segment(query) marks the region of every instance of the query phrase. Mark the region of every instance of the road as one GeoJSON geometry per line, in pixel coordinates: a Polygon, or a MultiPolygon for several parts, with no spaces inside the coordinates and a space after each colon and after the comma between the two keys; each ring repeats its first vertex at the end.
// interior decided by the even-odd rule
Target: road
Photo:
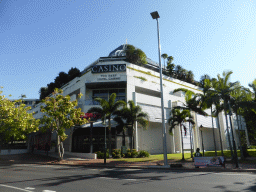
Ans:
{"type": "Polygon", "coordinates": [[[76,167],[57,165],[18,164],[10,166],[0,166],[0,192],[18,192],[22,191],[33,192],[49,192],[92,191],[98,192],[107,191],[120,191],[124,192],[129,191],[145,191],[149,192],[164,191],[188,191],[192,192],[209,191],[256,191],[256,174],[252,173],[243,173],[225,172],[221,173],[207,172],[190,172],[166,170],[154,169],[136,169],[114,168],[90,168],[76,167]]]}

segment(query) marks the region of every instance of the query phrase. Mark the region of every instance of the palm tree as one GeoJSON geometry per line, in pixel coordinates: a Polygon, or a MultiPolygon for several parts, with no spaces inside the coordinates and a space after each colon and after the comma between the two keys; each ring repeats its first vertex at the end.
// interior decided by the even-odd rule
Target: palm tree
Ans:
{"type": "Polygon", "coordinates": [[[165,68],[165,61],[168,57],[169,56],[165,53],[160,56],[164,59],[164,70],[165,68]]]}
{"type": "Polygon", "coordinates": [[[193,83],[194,79],[194,75],[192,71],[191,70],[187,72],[187,79],[186,77],[187,82],[192,83],[193,83]]]}
{"type": "Polygon", "coordinates": [[[167,67],[166,68],[168,72],[168,74],[170,77],[174,77],[174,71],[175,73],[174,67],[175,69],[175,64],[174,64],[171,62],[175,59],[171,56],[170,55],[167,59],[168,63],[167,61],[167,67]]]}
{"type": "Polygon", "coordinates": [[[172,64],[172,63],[174,59],[174,57],[172,56],[169,56],[168,59],[167,57],[168,63],[172,64]]]}
{"type": "Polygon", "coordinates": [[[143,112],[140,106],[135,106],[134,102],[131,100],[128,101],[128,107],[127,105],[119,111],[118,110],[115,114],[117,115],[126,121],[126,127],[129,128],[128,124],[129,125],[130,125],[131,132],[132,134],[131,136],[132,140],[131,144],[131,148],[134,149],[134,128],[135,122],[139,123],[143,128],[146,128],[148,124],[148,117],[147,113],[143,112]]]}
{"type": "Polygon", "coordinates": [[[243,152],[241,141],[241,129],[240,125],[238,121],[238,116],[241,109],[240,108],[240,103],[238,102],[244,101],[248,100],[247,99],[243,97],[246,96],[245,90],[241,90],[241,88],[237,89],[231,93],[231,94],[232,97],[230,101],[231,107],[236,116],[236,120],[238,128],[239,133],[238,136],[239,136],[240,150],[241,158],[244,159],[244,156],[242,150],[243,152]]]}
{"type": "Polygon", "coordinates": [[[201,86],[203,89],[203,94],[201,96],[201,104],[203,109],[210,108],[211,110],[212,127],[213,138],[214,144],[215,156],[217,156],[217,150],[215,137],[214,126],[213,115],[213,111],[212,104],[213,106],[213,101],[211,97],[209,97],[209,92],[212,88],[212,83],[209,76],[205,75],[204,77],[201,77],[201,81],[200,82],[201,86]]]}
{"type": "MultiPolygon", "coordinates": [[[[218,73],[217,80],[213,81],[213,85],[214,89],[209,91],[213,93],[212,94],[218,97],[223,101],[224,107],[225,116],[226,120],[226,124],[228,136],[229,146],[230,144],[231,155],[233,156],[232,146],[228,129],[228,122],[227,118],[228,104],[230,100],[230,96],[231,92],[239,88],[238,83],[238,82],[231,83],[229,82],[230,76],[233,72],[231,71],[227,71],[229,72],[223,72],[222,77],[218,73]]],[[[234,138],[233,132],[231,132],[233,137],[234,138]]],[[[236,149],[234,149],[235,151],[236,154],[236,149]]]]}
{"type": "Polygon", "coordinates": [[[109,154],[111,154],[111,117],[113,116],[114,112],[118,110],[121,107],[126,105],[127,104],[123,101],[122,100],[116,101],[116,93],[112,93],[110,96],[108,101],[102,98],[96,98],[95,101],[99,102],[101,106],[102,107],[93,107],[88,110],[88,113],[96,113],[100,114],[103,119],[105,115],[108,120],[109,139],[109,154]]]}
{"type": "Polygon", "coordinates": [[[191,122],[189,123],[195,124],[195,123],[192,118],[190,111],[186,109],[181,111],[180,109],[175,109],[175,108],[171,110],[170,116],[171,116],[168,121],[169,125],[170,123],[170,128],[169,133],[172,134],[172,130],[178,125],[179,125],[181,133],[182,149],[182,160],[186,160],[184,158],[184,146],[182,132],[182,128],[183,126],[184,133],[186,136],[187,128],[185,125],[186,122],[191,122]]]}
{"type": "Polygon", "coordinates": [[[186,81],[188,72],[186,69],[182,68],[181,73],[181,80],[186,81]]]}
{"type": "Polygon", "coordinates": [[[183,68],[179,65],[177,65],[175,69],[177,76],[178,79],[182,80],[182,72],[183,68]]]}
{"type": "Polygon", "coordinates": [[[209,75],[208,74],[204,74],[206,75],[202,75],[200,78],[199,85],[201,87],[203,87],[204,83],[205,78],[206,79],[210,79],[209,80],[211,79],[209,75]]]}
{"type": "Polygon", "coordinates": [[[221,100],[218,96],[214,95],[211,95],[211,92],[208,92],[207,95],[207,102],[209,102],[208,105],[214,105],[215,107],[216,108],[212,111],[211,109],[211,115],[213,119],[213,117],[217,118],[217,125],[219,133],[220,140],[221,152],[222,156],[224,156],[223,149],[222,139],[220,125],[219,116],[218,116],[220,112],[224,110],[223,104],[221,104],[221,100]]]}
{"type": "Polygon", "coordinates": [[[114,120],[115,121],[118,123],[118,127],[117,125],[116,129],[118,133],[122,132],[122,146],[125,146],[126,144],[125,138],[126,124],[124,121],[123,117],[122,119],[123,113],[123,111],[122,110],[118,110],[113,114],[115,115],[114,120]]]}
{"type": "MultiPolygon", "coordinates": [[[[187,89],[181,88],[177,89],[176,89],[172,92],[175,92],[173,93],[181,91],[185,92],[185,103],[183,103],[183,106],[178,106],[173,108],[178,109],[186,109],[192,111],[201,115],[206,116],[207,114],[207,113],[203,111],[200,105],[200,102],[201,94],[195,94],[194,92],[187,89]]],[[[191,137],[191,133],[190,131],[190,135],[191,151],[191,159],[193,156],[192,141],[191,137]]],[[[189,128],[191,127],[189,122],[189,128]]]]}
{"type": "Polygon", "coordinates": [[[249,84],[249,88],[250,86],[253,90],[254,98],[255,103],[256,101],[256,80],[255,78],[253,82],[249,84]]]}

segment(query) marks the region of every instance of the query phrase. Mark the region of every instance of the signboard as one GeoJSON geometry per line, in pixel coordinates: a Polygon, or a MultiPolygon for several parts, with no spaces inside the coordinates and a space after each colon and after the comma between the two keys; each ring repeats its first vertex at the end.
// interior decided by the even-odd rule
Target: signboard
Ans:
{"type": "Polygon", "coordinates": [[[203,166],[224,166],[225,159],[223,159],[225,158],[221,156],[219,157],[194,157],[194,163],[196,167],[203,166]]]}
{"type": "Polygon", "coordinates": [[[94,73],[101,73],[116,72],[125,72],[126,70],[126,64],[115,64],[111,65],[96,65],[92,67],[91,72],[94,73]]]}
{"type": "Polygon", "coordinates": [[[110,80],[114,81],[115,80],[120,80],[121,78],[120,74],[103,74],[105,75],[101,74],[103,75],[99,75],[97,79],[97,81],[101,81],[110,80]]]}

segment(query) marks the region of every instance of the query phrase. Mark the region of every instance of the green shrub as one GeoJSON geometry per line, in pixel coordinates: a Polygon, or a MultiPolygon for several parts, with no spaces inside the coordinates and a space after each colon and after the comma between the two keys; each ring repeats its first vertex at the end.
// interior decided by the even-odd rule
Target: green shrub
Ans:
{"type": "Polygon", "coordinates": [[[131,157],[134,158],[138,157],[138,151],[137,153],[136,149],[132,149],[131,153],[131,157]]]}
{"type": "Polygon", "coordinates": [[[127,149],[127,152],[124,157],[129,158],[145,157],[149,157],[150,155],[147,151],[143,150],[139,151],[139,152],[135,150],[137,149],[133,149],[131,150],[132,149],[127,149]]]}
{"type": "Polygon", "coordinates": [[[254,145],[250,145],[250,147],[248,148],[252,149],[256,149],[256,146],[254,145]]]}
{"type": "Polygon", "coordinates": [[[147,151],[143,150],[142,150],[140,151],[139,152],[138,157],[149,157],[150,155],[147,151]]]}
{"type": "Polygon", "coordinates": [[[113,149],[112,153],[112,157],[115,158],[121,158],[121,149],[113,149]]]}
{"type": "MultiPolygon", "coordinates": [[[[104,152],[99,151],[95,153],[97,154],[97,159],[104,159],[104,152]]],[[[109,150],[107,150],[106,154],[106,158],[109,158],[109,150]]]]}
{"type": "Polygon", "coordinates": [[[146,61],[147,56],[146,55],[141,49],[137,49],[132,45],[127,44],[125,52],[126,52],[126,61],[131,62],[129,63],[140,64],[147,64],[147,59],[146,61]]]}
{"type": "Polygon", "coordinates": [[[127,149],[127,151],[125,155],[126,158],[131,158],[131,150],[129,149],[127,149]]]}

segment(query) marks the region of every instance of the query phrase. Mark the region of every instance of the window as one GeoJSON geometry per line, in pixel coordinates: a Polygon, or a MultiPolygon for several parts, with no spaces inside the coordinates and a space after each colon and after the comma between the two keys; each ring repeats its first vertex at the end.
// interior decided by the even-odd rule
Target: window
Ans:
{"type": "Polygon", "coordinates": [[[125,101],[126,99],[126,93],[125,89],[102,89],[100,90],[93,90],[93,100],[98,97],[101,98],[106,99],[104,100],[108,100],[110,96],[112,93],[116,93],[116,100],[121,100],[125,101]]]}

